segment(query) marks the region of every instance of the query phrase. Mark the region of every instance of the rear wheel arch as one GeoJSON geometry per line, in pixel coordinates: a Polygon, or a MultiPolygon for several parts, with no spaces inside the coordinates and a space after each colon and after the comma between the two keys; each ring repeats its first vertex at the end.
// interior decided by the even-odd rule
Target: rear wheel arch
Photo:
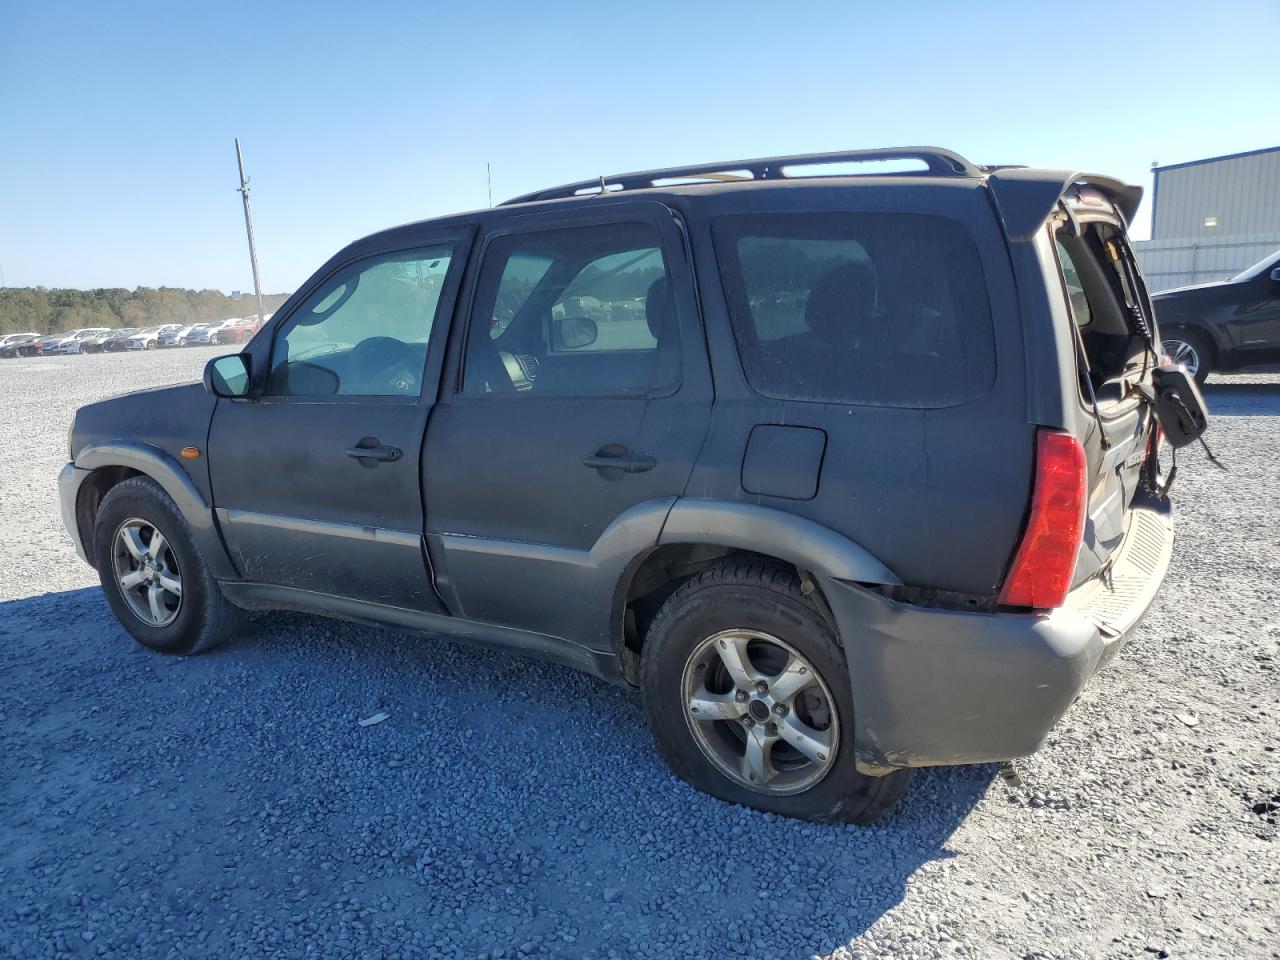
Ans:
{"type": "Polygon", "coordinates": [[[617,600],[619,628],[615,633],[624,675],[630,683],[637,684],[640,658],[650,626],[667,599],[686,583],[708,570],[730,561],[737,561],[771,567],[797,579],[806,598],[837,636],[836,622],[819,581],[809,569],[788,559],[721,543],[668,543],[659,545],[637,559],[622,578],[617,600]]]}

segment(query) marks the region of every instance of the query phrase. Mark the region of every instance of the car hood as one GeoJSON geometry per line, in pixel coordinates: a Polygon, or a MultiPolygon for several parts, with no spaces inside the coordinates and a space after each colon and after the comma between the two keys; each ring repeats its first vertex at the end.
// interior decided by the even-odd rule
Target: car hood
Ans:
{"type": "Polygon", "coordinates": [[[216,400],[205,391],[201,382],[136,391],[81,407],[75,415],[71,435],[72,459],[87,445],[95,443],[127,442],[148,444],[160,448],[176,459],[184,446],[193,445],[203,449],[216,400]]]}
{"type": "Polygon", "coordinates": [[[1152,299],[1158,301],[1167,297],[1198,293],[1206,291],[1217,291],[1234,285],[1234,281],[1221,280],[1181,286],[1168,289],[1152,294],[1152,299]]]}

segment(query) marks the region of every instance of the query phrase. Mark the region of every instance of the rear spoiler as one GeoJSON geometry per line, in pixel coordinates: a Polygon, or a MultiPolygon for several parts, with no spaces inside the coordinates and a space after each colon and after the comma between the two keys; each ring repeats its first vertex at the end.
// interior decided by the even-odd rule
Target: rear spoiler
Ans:
{"type": "Polygon", "coordinates": [[[1076,185],[1085,185],[1102,194],[1120,213],[1127,225],[1131,224],[1143,194],[1143,189],[1106,176],[1078,172],[1020,168],[1002,168],[989,173],[986,182],[992,194],[1007,236],[1014,241],[1031,239],[1057,208],[1060,200],[1076,185]]]}

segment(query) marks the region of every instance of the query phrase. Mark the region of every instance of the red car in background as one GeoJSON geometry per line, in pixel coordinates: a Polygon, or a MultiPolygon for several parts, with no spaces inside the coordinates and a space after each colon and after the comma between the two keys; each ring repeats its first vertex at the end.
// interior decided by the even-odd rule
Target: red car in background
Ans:
{"type": "Polygon", "coordinates": [[[211,333],[210,342],[218,344],[241,343],[247,342],[261,329],[262,321],[255,317],[248,317],[240,319],[228,321],[211,333]]]}

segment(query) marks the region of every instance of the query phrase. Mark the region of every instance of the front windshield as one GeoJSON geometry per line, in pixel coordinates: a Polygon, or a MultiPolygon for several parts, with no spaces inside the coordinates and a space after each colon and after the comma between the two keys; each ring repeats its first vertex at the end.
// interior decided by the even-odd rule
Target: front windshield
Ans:
{"type": "Polygon", "coordinates": [[[1241,281],[1253,279],[1274,266],[1280,265],[1280,249],[1238,274],[1230,278],[1233,281],[1241,281]]]}

